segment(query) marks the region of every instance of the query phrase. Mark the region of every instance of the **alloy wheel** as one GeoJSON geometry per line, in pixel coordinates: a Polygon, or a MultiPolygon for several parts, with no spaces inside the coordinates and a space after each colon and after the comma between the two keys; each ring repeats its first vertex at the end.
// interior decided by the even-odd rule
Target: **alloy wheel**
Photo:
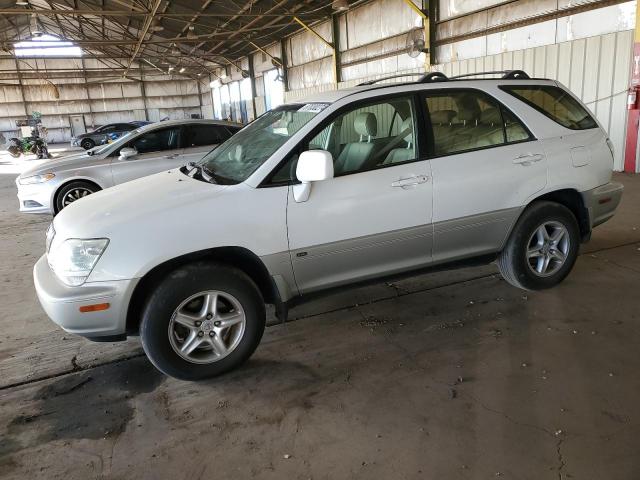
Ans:
{"type": "Polygon", "coordinates": [[[65,207],[81,198],[85,197],[93,193],[90,189],[82,187],[76,187],[67,192],[64,197],[62,203],[63,207],[65,207]]]}
{"type": "Polygon", "coordinates": [[[168,332],[170,343],[174,351],[182,358],[192,363],[203,364],[212,363],[220,360],[230,354],[239,344],[243,336],[246,325],[246,316],[239,301],[235,297],[228,293],[216,290],[211,290],[195,294],[183,301],[175,310],[169,323],[168,332]]]}
{"type": "Polygon", "coordinates": [[[537,276],[546,277],[553,275],[563,266],[569,254],[571,246],[570,241],[570,237],[566,227],[561,223],[557,221],[548,221],[540,225],[531,236],[527,245],[527,263],[532,272],[537,276]]]}

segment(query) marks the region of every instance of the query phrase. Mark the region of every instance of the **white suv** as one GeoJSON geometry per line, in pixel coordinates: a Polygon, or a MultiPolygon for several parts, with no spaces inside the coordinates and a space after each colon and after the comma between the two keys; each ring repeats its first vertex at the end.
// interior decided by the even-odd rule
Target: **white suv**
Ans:
{"type": "Polygon", "coordinates": [[[96,340],[113,341],[139,332],[145,352],[158,369],[181,379],[197,379],[223,373],[248,359],[259,344],[265,325],[265,303],[274,304],[278,316],[285,320],[288,307],[318,292],[388,277],[406,275],[444,264],[495,260],[506,280],[517,287],[534,290],[552,287],[567,277],[575,262],[581,242],[588,240],[593,227],[612,217],[622,195],[622,185],[611,181],[613,154],[606,134],[585,107],[556,81],[532,79],[518,70],[497,79],[451,79],[434,72],[413,83],[362,86],[333,92],[267,112],[197,163],[113,187],[73,203],[56,217],[47,235],[47,252],[33,268],[38,296],[48,315],[65,330],[96,340]]]}

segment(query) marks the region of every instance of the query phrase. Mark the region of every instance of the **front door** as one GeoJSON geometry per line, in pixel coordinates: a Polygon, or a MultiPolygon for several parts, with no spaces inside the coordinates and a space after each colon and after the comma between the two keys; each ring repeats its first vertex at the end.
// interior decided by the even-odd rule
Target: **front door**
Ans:
{"type": "MultiPolygon", "coordinates": [[[[313,183],[308,201],[296,202],[290,186],[287,213],[289,244],[296,282],[301,293],[413,269],[428,264],[431,260],[432,236],[432,189],[430,164],[421,154],[415,140],[421,136],[414,98],[405,96],[385,99],[349,110],[331,120],[297,152],[317,148],[330,151],[334,159],[334,179],[313,183]]],[[[295,157],[284,168],[294,171],[295,157]]]]}
{"type": "Polygon", "coordinates": [[[137,149],[137,155],[121,160],[118,152],[115,152],[112,162],[112,170],[114,185],[177,167],[183,164],[181,142],[181,126],[171,126],[152,130],[137,136],[121,148],[128,147],[137,149]]]}
{"type": "Polygon", "coordinates": [[[528,201],[547,184],[547,161],[541,142],[535,139],[520,120],[511,112],[488,94],[474,89],[449,89],[427,93],[424,100],[433,133],[433,142],[431,147],[434,196],[433,212],[434,234],[434,262],[440,262],[493,253],[501,248],[511,227],[528,201]]]}

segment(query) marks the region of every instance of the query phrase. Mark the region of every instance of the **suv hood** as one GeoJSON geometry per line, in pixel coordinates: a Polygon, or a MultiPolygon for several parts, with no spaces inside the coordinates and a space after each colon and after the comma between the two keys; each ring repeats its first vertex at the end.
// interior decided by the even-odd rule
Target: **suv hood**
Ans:
{"type": "Polygon", "coordinates": [[[147,223],[160,224],[177,210],[185,210],[193,206],[199,207],[213,197],[221,194],[230,186],[211,184],[188,177],[178,169],[174,169],[131,181],[100,191],[72,204],[64,209],[55,217],[54,226],[57,233],[69,238],[82,238],[111,237],[116,230],[140,228],[147,223]]]}

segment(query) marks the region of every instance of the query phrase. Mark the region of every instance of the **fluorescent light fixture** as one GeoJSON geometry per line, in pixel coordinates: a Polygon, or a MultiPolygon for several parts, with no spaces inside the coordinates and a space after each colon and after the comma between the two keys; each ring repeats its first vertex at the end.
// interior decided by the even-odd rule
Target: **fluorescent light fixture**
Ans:
{"type": "Polygon", "coordinates": [[[186,69],[185,67],[181,67],[179,71],[179,73],[184,73],[186,69]]]}
{"type": "Polygon", "coordinates": [[[16,3],[17,6],[25,6],[29,5],[29,2],[26,0],[17,0],[16,3]]]}
{"type": "Polygon", "coordinates": [[[28,40],[18,42],[14,44],[14,52],[16,56],[21,57],[29,56],[36,57],[75,56],[78,57],[82,56],[82,51],[79,47],[70,42],[49,34],[43,34],[28,40]]]}

